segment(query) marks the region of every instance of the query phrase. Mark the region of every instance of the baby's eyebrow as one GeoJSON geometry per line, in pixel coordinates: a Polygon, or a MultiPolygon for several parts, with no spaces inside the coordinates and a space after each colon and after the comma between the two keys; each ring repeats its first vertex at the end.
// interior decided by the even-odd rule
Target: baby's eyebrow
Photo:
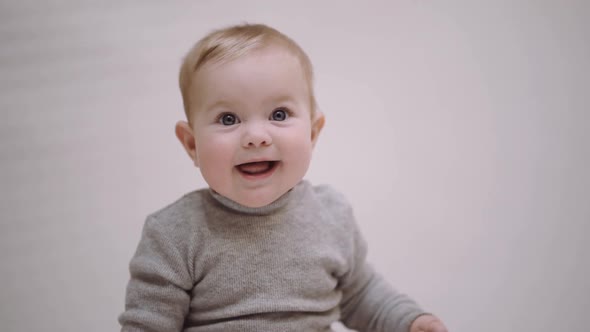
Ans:
{"type": "Polygon", "coordinates": [[[203,109],[204,109],[205,112],[210,112],[216,109],[221,108],[231,108],[232,105],[227,101],[225,100],[218,100],[209,104],[204,105],[203,109]]]}
{"type": "Polygon", "coordinates": [[[292,95],[288,94],[280,94],[282,95],[278,95],[271,98],[270,100],[276,103],[279,103],[285,101],[291,101],[295,99],[292,95]]]}
{"type": "Polygon", "coordinates": [[[291,103],[295,102],[296,98],[293,97],[293,96],[286,94],[284,95],[275,96],[271,98],[269,98],[269,103],[272,104],[291,103]]]}

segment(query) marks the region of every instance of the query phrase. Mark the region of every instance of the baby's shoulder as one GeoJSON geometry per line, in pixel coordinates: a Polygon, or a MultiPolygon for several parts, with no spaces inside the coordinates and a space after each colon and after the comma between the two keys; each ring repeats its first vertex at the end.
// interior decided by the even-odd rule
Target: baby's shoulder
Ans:
{"type": "Polygon", "coordinates": [[[205,195],[208,189],[200,189],[187,193],[175,201],[148,215],[148,222],[151,222],[155,226],[180,230],[196,226],[199,220],[203,220],[205,195]]]}
{"type": "Polygon", "coordinates": [[[350,203],[343,193],[330,185],[323,184],[319,185],[313,186],[313,193],[316,206],[324,221],[324,224],[331,225],[345,233],[355,227],[354,211],[350,203]]]}
{"type": "Polygon", "coordinates": [[[327,184],[321,184],[319,185],[313,185],[313,191],[314,195],[319,204],[321,204],[323,208],[332,208],[337,210],[342,209],[348,210],[352,208],[349,202],[346,198],[344,194],[339,191],[332,186],[327,184]]]}
{"type": "Polygon", "coordinates": [[[315,203],[315,212],[321,222],[313,222],[314,230],[319,234],[327,234],[324,238],[324,240],[331,243],[335,248],[339,248],[345,252],[352,248],[355,240],[357,225],[352,206],[344,194],[331,185],[322,184],[313,186],[313,192],[315,203]]]}

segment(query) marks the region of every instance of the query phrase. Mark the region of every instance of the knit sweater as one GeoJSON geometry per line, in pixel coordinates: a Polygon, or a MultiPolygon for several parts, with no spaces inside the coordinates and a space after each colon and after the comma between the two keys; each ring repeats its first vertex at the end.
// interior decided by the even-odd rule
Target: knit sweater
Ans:
{"type": "Polygon", "coordinates": [[[365,261],[367,248],[357,226],[350,206],[342,196],[328,186],[313,186],[304,180],[270,205],[258,208],[245,207],[208,189],[194,191],[147,218],[137,250],[130,263],[131,278],[127,287],[126,308],[119,318],[123,331],[178,331],[201,332],[230,331],[331,331],[331,323],[341,320],[347,327],[362,331],[384,331],[407,332],[412,321],[423,312],[414,301],[390,287],[365,261]]]}

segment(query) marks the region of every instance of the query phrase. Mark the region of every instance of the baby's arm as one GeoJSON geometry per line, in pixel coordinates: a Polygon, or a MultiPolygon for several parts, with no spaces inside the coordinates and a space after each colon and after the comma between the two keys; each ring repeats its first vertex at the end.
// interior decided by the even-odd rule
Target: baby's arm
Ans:
{"type": "Polygon", "coordinates": [[[349,327],[361,331],[383,331],[410,332],[410,326],[415,319],[425,313],[412,299],[396,290],[366,263],[366,244],[355,224],[354,226],[352,243],[353,251],[351,269],[341,280],[343,295],[341,304],[342,322],[349,327]]]}
{"type": "Polygon", "coordinates": [[[426,314],[412,299],[394,289],[379,275],[372,270],[367,264],[359,279],[344,289],[343,298],[341,306],[342,318],[343,323],[347,326],[362,331],[385,331],[406,332],[410,332],[410,326],[417,317],[426,314]]]}
{"type": "Polygon", "coordinates": [[[172,232],[167,232],[173,225],[160,224],[154,217],[148,217],[143,230],[141,239],[136,252],[130,263],[130,270],[131,278],[127,287],[125,312],[119,318],[123,331],[181,331],[189,308],[190,300],[190,291],[193,285],[192,278],[186,261],[187,257],[179,240],[171,237],[172,232]]]}

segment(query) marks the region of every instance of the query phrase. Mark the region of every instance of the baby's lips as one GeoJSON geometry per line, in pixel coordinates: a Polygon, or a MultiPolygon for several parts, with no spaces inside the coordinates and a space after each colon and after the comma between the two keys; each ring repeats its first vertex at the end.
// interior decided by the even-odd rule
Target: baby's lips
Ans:
{"type": "Polygon", "coordinates": [[[252,162],[241,164],[236,166],[241,172],[249,174],[258,174],[266,172],[270,170],[275,166],[276,162],[277,161],[260,161],[256,162],[252,162]]]}

